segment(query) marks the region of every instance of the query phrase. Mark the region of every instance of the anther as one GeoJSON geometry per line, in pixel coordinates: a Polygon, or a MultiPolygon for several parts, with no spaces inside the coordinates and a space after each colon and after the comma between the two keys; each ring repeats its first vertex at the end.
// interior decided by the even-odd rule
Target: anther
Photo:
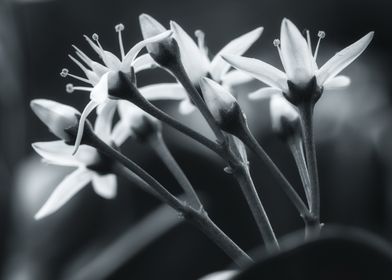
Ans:
{"type": "Polygon", "coordinates": [[[124,30],[125,28],[123,24],[121,22],[119,25],[118,23],[115,27],[115,30],[116,32],[120,32],[124,30]]]}
{"type": "Polygon", "coordinates": [[[319,31],[318,33],[318,37],[319,37],[315,51],[313,57],[314,55],[314,59],[316,60],[318,53],[319,47],[321,40],[321,39],[325,38],[326,34],[324,31],[319,31]]]}
{"type": "Polygon", "coordinates": [[[319,31],[318,33],[318,37],[322,39],[325,38],[326,34],[324,31],[319,31]]]}
{"type": "Polygon", "coordinates": [[[66,91],[67,93],[71,93],[74,92],[74,85],[70,83],[68,84],[66,84],[66,91]]]}
{"type": "Polygon", "coordinates": [[[63,68],[61,72],[60,71],[60,76],[64,78],[68,76],[69,72],[70,71],[66,68],[63,68]]]}
{"type": "Polygon", "coordinates": [[[94,33],[92,36],[92,38],[94,41],[98,41],[99,39],[99,38],[98,34],[94,33]]]}

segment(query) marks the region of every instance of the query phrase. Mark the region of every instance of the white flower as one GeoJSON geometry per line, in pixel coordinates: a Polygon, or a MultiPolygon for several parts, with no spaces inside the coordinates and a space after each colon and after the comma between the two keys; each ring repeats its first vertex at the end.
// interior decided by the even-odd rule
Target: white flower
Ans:
{"type": "Polygon", "coordinates": [[[144,40],[138,43],[125,54],[123,45],[121,32],[124,28],[122,24],[118,24],[115,28],[119,35],[119,42],[121,55],[121,59],[116,56],[112,53],[103,49],[99,42],[99,38],[97,34],[92,35],[93,40],[86,36],[85,37],[87,41],[96,53],[99,55],[103,62],[102,64],[91,59],[77,47],[73,46],[77,56],[81,61],[70,55],[69,56],[73,62],[82,69],[86,77],[77,76],[69,73],[68,69],[63,69],[60,74],[63,78],[69,76],[90,85],[88,86],[74,86],[69,83],[66,87],[67,92],[72,92],[76,90],[90,92],[90,101],[86,106],[83,111],[80,119],[78,132],[75,143],[74,153],[76,153],[80,144],[82,137],[84,128],[84,124],[87,116],[98,106],[98,114],[102,110],[109,101],[108,88],[109,73],[120,71],[127,73],[131,72],[132,67],[135,73],[155,66],[153,59],[147,54],[142,55],[137,58],[140,51],[150,43],[159,41],[164,39],[171,35],[171,31],[164,32],[153,37],[144,40]]]}
{"type": "MultiPolygon", "coordinates": [[[[233,40],[220,50],[214,58],[210,60],[208,54],[208,50],[205,44],[205,34],[199,30],[194,33],[197,38],[197,43],[175,22],[171,20],[170,24],[173,35],[179,46],[181,55],[181,59],[185,69],[193,84],[198,87],[202,78],[208,76],[228,89],[233,86],[249,81],[252,77],[238,70],[229,71],[231,67],[228,63],[223,60],[221,56],[226,54],[241,55],[247,51],[261,35],[263,31],[262,27],[257,28],[233,40]]],[[[151,85],[149,89],[156,92],[156,96],[161,92],[164,97],[169,92],[175,90],[174,95],[184,98],[179,107],[181,113],[186,114],[193,112],[195,108],[182,86],[176,83],[171,84],[163,84],[151,85]]],[[[163,26],[150,16],[144,14],[141,17],[140,23],[143,30],[147,24],[151,25],[153,23],[161,27],[163,26]]]]}
{"type": "Polygon", "coordinates": [[[279,133],[284,132],[284,128],[285,124],[290,124],[295,122],[299,122],[299,118],[300,118],[298,113],[292,104],[285,98],[281,95],[273,95],[270,100],[270,111],[272,127],[275,132],[279,133]]]}
{"type": "MultiPolygon", "coordinates": [[[[73,147],[60,140],[61,141],[41,142],[32,144],[35,151],[42,157],[44,162],[51,164],[62,166],[76,167],[77,169],[65,177],[56,188],[35,216],[36,219],[40,219],[53,213],[59,209],[84,187],[91,183],[96,193],[106,199],[110,199],[115,197],[117,190],[117,180],[115,175],[105,170],[107,162],[103,162],[100,156],[95,148],[85,145],[81,145],[77,154],[73,156],[72,153],[73,147]]],[[[109,144],[111,143],[111,120],[113,116],[115,106],[115,102],[110,102],[96,119],[94,130],[97,135],[104,141],[109,144]]]]}
{"type": "Polygon", "coordinates": [[[31,108],[41,121],[48,127],[51,132],[61,139],[66,141],[70,141],[70,135],[67,134],[65,130],[75,126],[78,124],[78,119],[77,117],[80,113],[74,108],[51,100],[43,99],[33,99],[30,104],[31,108]]]}
{"type": "Polygon", "coordinates": [[[307,39],[304,38],[296,26],[289,19],[283,19],[281,26],[281,38],[274,40],[274,44],[278,49],[285,73],[267,63],[256,59],[232,55],[223,54],[223,58],[235,68],[242,70],[273,88],[266,89],[262,89],[250,95],[251,98],[256,99],[283,92],[288,94],[288,80],[299,87],[305,86],[315,77],[319,87],[325,90],[334,89],[350,85],[350,79],[345,76],[337,76],[340,72],[356,59],[367,47],[373,38],[374,32],[369,33],[356,42],[336,54],[320,68],[316,63],[320,40],[325,37],[325,33],[321,31],[317,34],[319,38],[314,53],[312,49],[309,32],[307,32],[307,39]]]}

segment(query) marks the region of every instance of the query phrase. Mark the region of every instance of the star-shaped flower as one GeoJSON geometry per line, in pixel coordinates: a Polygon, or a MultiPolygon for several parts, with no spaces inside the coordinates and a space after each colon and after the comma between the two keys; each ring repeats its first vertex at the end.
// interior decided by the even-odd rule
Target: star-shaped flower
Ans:
{"type": "MultiPolygon", "coordinates": [[[[108,79],[111,72],[121,71],[127,73],[131,73],[133,68],[134,73],[154,67],[155,63],[149,55],[145,54],[137,57],[140,51],[149,44],[155,42],[162,40],[171,35],[171,31],[164,32],[153,37],[144,40],[138,43],[125,54],[123,45],[121,32],[124,28],[122,24],[118,24],[115,28],[119,35],[119,39],[121,59],[116,56],[112,53],[103,49],[99,42],[99,38],[97,34],[92,35],[93,40],[86,36],[85,37],[87,41],[96,53],[99,55],[103,62],[103,64],[95,61],[90,58],[76,46],[73,46],[77,56],[81,61],[70,55],[69,56],[73,62],[82,69],[86,77],[82,77],[75,75],[69,73],[68,69],[63,69],[60,74],[64,77],[69,76],[80,81],[85,82],[89,86],[75,86],[69,83],[66,87],[67,92],[72,92],[76,90],[90,92],[90,101],[86,106],[83,111],[80,119],[78,132],[75,143],[74,153],[76,153],[80,144],[82,137],[84,128],[84,124],[89,114],[98,106],[98,114],[102,111],[110,99],[108,92],[108,79]]],[[[149,99],[148,93],[144,96],[149,99]]],[[[172,99],[171,96],[166,99],[172,99]]],[[[142,95],[144,91],[142,88],[142,95]]]]}
{"type": "Polygon", "coordinates": [[[262,89],[251,94],[250,98],[256,99],[278,93],[289,93],[288,81],[298,87],[306,87],[314,77],[317,82],[317,86],[321,89],[325,90],[334,89],[346,86],[350,84],[350,79],[344,75],[337,76],[340,72],[355,60],[367,47],[373,38],[374,32],[369,33],[356,42],[336,54],[323,65],[319,68],[316,62],[319,48],[320,40],[325,37],[325,33],[321,31],[318,34],[319,40],[313,53],[309,33],[308,31],[306,40],[296,26],[289,19],[283,19],[281,26],[281,35],[280,40],[274,40],[274,44],[278,49],[285,73],[271,65],[257,59],[225,54],[221,56],[234,67],[247,73],[271,87],[262,89]]]}
{"type": "MultiPolygon", "coordinates": [[[[115,175],[110,172],[110,166],[106,165],[108,162],[102,160],[101,156],[96,149],[87,145],[80,145],[78,154],[72,155],[73,146],[67,145],[64,141],[39,142],[32,144],[35,151],[42,157],[44,162],[60,166],[77,167],[74,171],[65,177],[55,189],[48,199],[35,216],[36,219],[40,219],[53,213],[59,209],[83,188],[91,182],[96,193],[104,198],[110,199],[115,197],[117,190],[117,180],[115,175]]],[[[106,143],[111,144],[111,120],[113,116],[115,106],[115,102],[110,102],[97,118],[94,127],[95,133],[106,143]]]]}
{"type": "MultiPolygon", "coordinates": [[[[203,77],[210,77],[215,81],[227,88],[249,81],[252,77],[236,70],[230,71],[231,66],[220,57],[226,54],[241,55],[247,51],[262,34],[263,28],[259,27],[231,41],[225,46],[210,60],[208,53],[208,49],[205,44],[205,35],[200,29],[195,32],[197,39],[197,43],[193,40],[191,36],[184,31],[182,27],[172,20],[170,24],[173,35],[179,46],[183,65],[187,73],[194,85],[198,88],[200,82],[203,77]]],[[[179,108],[181,113],[186,114],[192,112],[195,108],[182,86],[176,83],[164,84],[151,85],[149,89],[165,96],[170,92],[183,98],[179,108]]],[[[140,23],[142,31],[153,26],[157,27],[160,30],[166,30],[161,24],[149,15],[144,14],[140,16],[140,23]]],[[[146,34],[150,32],[145,31],[142,33],[146,34]]]]}

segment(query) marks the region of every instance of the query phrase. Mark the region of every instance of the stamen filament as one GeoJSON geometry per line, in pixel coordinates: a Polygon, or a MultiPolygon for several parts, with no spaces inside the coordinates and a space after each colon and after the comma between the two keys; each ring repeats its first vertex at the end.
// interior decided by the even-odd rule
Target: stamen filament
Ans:
{"type": "Polygon", "coordinates": [[[280,42],[281,43],[279,39],[274,39],[273,41],[273,45],[277,48],[281,62],[282,62],[283,67],[287,73],[287,70],[285,66],[285,62],[284,62],[280,46],[280,42]]]}
{"type": "Polygon", "coordinates": [[[205,33],[201,30],[197,30],[195,31],[195,35],[197,38],[198,46],[200,50],[206,53],[207,51],[207,49],[205,43],[205,33]]]}
{"type": "Polygon", "coordinates": [[[307,42],[310,54],[312,53],[312,46],[310,37],[310,33],[309,30],[306,30],[306,32],[307,42]]]}
{"type": "Polygon", "coordinates": [[[115,28],[115,29],[118,34],[119,45],[121,54],[122,61],[124,59],[125,53],[124,49],[122,36],[122,32],[124,29],[124,25],[120,23],[121,24],[116,25],[115,28]]]}
{"type": "Polygon", "coordinates": [[[318,53],[319,48],[321,40],[321,39],[325,38],[326,35],[324,31],[319,31],[318,33],[318,37],[319,37],[315,51],[313,57],[314,55],[314,59],[316,60],[318,53]]]}

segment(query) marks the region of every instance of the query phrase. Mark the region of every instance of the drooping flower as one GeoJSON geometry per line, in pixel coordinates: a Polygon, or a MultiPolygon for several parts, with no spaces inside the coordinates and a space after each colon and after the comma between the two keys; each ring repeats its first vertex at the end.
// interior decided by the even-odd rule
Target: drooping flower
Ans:
{"type": "MultiPolygon", "coordinates": [[[[208,49],[205,44],[205,33],[198,29],[195,33],[197,39],[197,43],[192,39],[190,35],[185,32],[182,27],[175,22],[171,20],[170,25],[173,32],[173,36],[177,42],[180,50],[181,59],[185,69],[193,84],[198,88],[200,82],[203,77],[209,77],[221,84],[228,89],[236,85],[249,81],[252,77],[236,70],[229,71],[231,67],[228,63],[223,60],[221,56],[225,54],[241,55],[247,51],[261,35],[263,31],[262,27],[257,28],[231,41],[224,47],[210,61],[208,53],[208,49]]],[[[176,93],[184,98],[180,105],[179,109],[181,113],[186,114],[191,113],[195,108],[191,102],[182,86],[176,83],[171,84],[159,84],[150,86],[151,91],[161,92],[165,93],[176,88],[176,93]],[[164,87],[170,87],[167,89],[164,87]]],[[[161,24],[149,15],[144,14],[140,16],[140,23],[143,34],[147,38],[148,33],[143,31],[151,28],[155,25],[157,30],[166,30],[161,24]]]]}
{"type": "Polygon", "coordinates": [[[358,57],[367,47],[373,38],[374,32],[369,33],[357,41],[336,54],[323,65],[319,68],[316,62],[321,39],[325,37],[325,33],[321,30],[318,34],[319,40],[313,53],[312,48],[309,31],[307,31],[306,40],[296,26],[289,19],[283,19],[281,26],[281,38],[274,40],[274,44],[277,48],[285,71],[285,73],[271,65],[257,59],[225,54],[221,56],[234,67],[247,73],[271,87],[272,88],[262,89],[251,94],[249,98],[256,99],[274,94],[285,93],[289,93],[288,81],[298,87],[306,87],[312,79],[316,78],[317,86],[322,90],[328,90],[348,86],[351,80],[348,77],[338,74],[358,57]]]}
{"type": "MultiPolygon", "coordinates": [[[[90,101],[83,110],[79,124],[78,134],[76,139],[74,153],[76,153],[81,141],[83,133],[85,120],[90,113],[98,106],[98,115],[109,101],[108,86],[108,81],[110,73],[120,71],[127,73],[137,72],[154,67],[155,63],[148,53],[137,57],[140,51],[149,44],[155,42],[162,40],[171,35],[172,31],[167,31],[150,38],[144,40],[138,43],[126,53],[125,53],[122,41],[122,31],[125,27],[121,24],[116,26],[117,33],[118,31],[121,59],[116,56],[112,53],[103,49],[99,42],[99,38],[97,34],[93,34],[92,41],[89,37],[85,36],[86,40],[95,52],[99,55],[103,62],[101,63],[94,61],[78,48],[74,45],[75,52],[79,60],[73,56],[69,55],[71,59],[84,73],[86,77],[82,77],[69,73],[68,69],[63,69],[60,74],[63,78],[68,76],[88,84],[87,86],[75,86],[72,84],[67,84],[66,88],[67,92],[72,92],[76,90],[90,92],[90,101]]],[[[148,94],[144,97],[148,98],[148,94]]]]}
{"type": "MultiPolygon", "coordinates": [[[[32,143],[32,148],[42,157],[44,162],[55,165],[73,167],[77,168],[64,178],[55,189],[48,199],[35,216],[36,219],[40,219],[53,213],[59,209],[83,188],[91,182],[96,193],[106,199],[110,199],[115,197],[117,190],[117,180],[115,175],[111,173],[110,166],[107,161],[103,161],[101,156],[96,149],[87,145],[80,145],[79,151],[76,155],[72,155],[73,147],[60,140],[56,141],[32,143]]],[[[103,110],[96,120],[94,127],[95,133],[104,141],[108,144],[111,144],[111,123],[116,103],[112,100],[103,110]]]]}

